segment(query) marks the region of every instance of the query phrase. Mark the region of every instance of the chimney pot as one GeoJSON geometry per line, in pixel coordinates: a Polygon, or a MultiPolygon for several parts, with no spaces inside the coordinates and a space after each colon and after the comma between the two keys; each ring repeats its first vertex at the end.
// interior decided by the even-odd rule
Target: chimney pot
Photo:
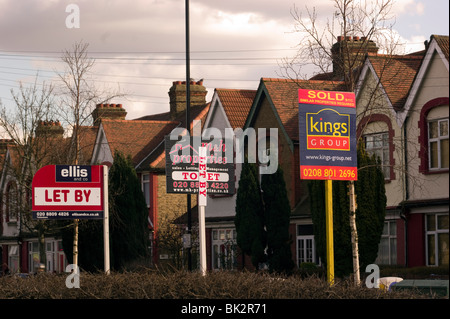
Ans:
{"type": "Polygon", "coordinates": [[[116,107],[121,108],[122,108],[122,104],[116,104],[116,107]]]}
{"type": "Polygon", "coordinates": [[[338,36],[337,39],[338,42],[341,42],[343,40],[343,36],[338,36]]]}
{"type": "Polygon", "coordinates": [[[360,37],[359,39],[359,36],[354,36],[353,39],[355,41],[359,41],[360,37]]]}

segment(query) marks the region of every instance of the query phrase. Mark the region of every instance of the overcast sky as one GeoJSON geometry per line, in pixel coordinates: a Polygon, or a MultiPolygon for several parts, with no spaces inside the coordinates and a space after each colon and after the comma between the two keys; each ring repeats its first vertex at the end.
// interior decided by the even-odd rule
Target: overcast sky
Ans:
{"type": "MultiPolygon", "coordinates": [[[[56,72],[62,71],[61,52],[80,40],[89,43],[89,50],[96,61],[94,75],[99,86],[120,87],[128,96],[111,102],[122,103],[128,112],[127,119],[133,119],[145,115],[169,111],[168,92],[173,80],[185,80],[185,0],[97,0],[93,1],[77,0],[0,0],[0,99],[4,105],[13,105],[10,92],[11,88],[17,91],[19,80],[28,86],[38,73],[38,81],[53,81],[56,72]],[[65,12],[69,4],[76,4],[80,11],[80,28],[67,28],[66,19],[73,11],[65,12]]],[[[333,2],[329,0],[230,0],[224,1],[190,0],[190,21],[191,77],[197,80],[203,77],[209,100],[215,88],[236,88],[257,89],[260,77],[281,77],[280,64],[282,58],[293,56],[300,36],[293,32],[294,20],[290,12],[294,5],[302,12],[306,6],[315,6],[319,21],[325,21],[334,14],[333,2]]],[[[423,42],[433,34],[449,35],[449,0],[397,0],[393,9],[395,20],[394,29],[406,44],[409,52],[424,49],[423,42]]]]}

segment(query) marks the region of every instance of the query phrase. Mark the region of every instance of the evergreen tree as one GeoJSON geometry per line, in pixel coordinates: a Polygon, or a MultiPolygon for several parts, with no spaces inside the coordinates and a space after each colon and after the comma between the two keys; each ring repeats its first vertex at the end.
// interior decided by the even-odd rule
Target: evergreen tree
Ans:
{"type": "Polygon", "coordinates": [[[266,246],[264,223],[263,208],[258,179],[257,169],[256,165],[249,163],[246,160],[243,164],[237,193],[235,223],[237,234],[237,243],[245,257],[246,254],[251,256],[252,263],[258,270],[258,264],[266,260],[264,251],[266,246]]]}
{"type": "Polygon", "coordinates": [[[294,265],[290,248],[291,240],[289,232],[290,214],[290,204],[287,195],[286,186],[283,175],[283,170],[279,166],[275,174],[267,174],[263,175],[261,184],[264,206],[264,218],[267,235],[267,255],[269,267],[269,271],[281,273],[290,273],[294,265]]]}
{"type": "Polygon", "coordinates": [[[359,238],[358,242],[360,253],[360,268],[363,269],[369,264],[373,263],[377,257],[379,244],[384,225],[385,215],[385,211],[387,200],[385,192],[385,182],[379,159],[374,156],[376,155],[371,156],[366,152],[361,142],[358,148],[358,162],[360,166],[358,181],[355,182],[355,191],[357,195],[357,201],[356,220],[359,238]],[[360,233],[364,234],[362,237],[360,233]]]}
{"type": "MultiPolygon", "coordinates": [[[[123,154],[116,152],[114,158],[114,163],[109,171],[109,198],[111,269],[121,270],[129,261],[134,260],[146,254],[148,243],[148,211],[138,178],[129,158],[125,158],[123,154]]],[[[81,220],[79,224],[79,254],[78,263],[81,268],[87,271],[95,271],[102,270],[104,265],[103,242],[103,220],[81,220]]],[[[62,229],[63,249],[70,263],[72,262],[73,227],[66,227],[62,229]]],[[[72,221],[64,221],[68,226],[72,221]]]]}
{"type": "MultiPolygon", "coordinates": [[[[355,183],[355,192],[357,196],[356,225],[357,225],[360,269],[365,269],[366,265],[373,263],[377,256],[379,244],[384,224],[386,201],[384,178],[379,161],[373,156],[369,156],[360,142],[358,148],[358,179],[355,183]]],[[[335,272],[335,276],[342,277],[353,272],[351,240],[349,221],[349,209],[348,182],[338,181],[333,181],[333,225],[335,272]]],[[[326,263],[326,237],[324,181],[315,180],[309,182],[310,204],[317,251],[323,262],[326,263]]]]}
{"type": "Polygon", "coordinates": [[[109,194],[111,221],[111,250],[112,264],[115,269],[120,269],[128,262],[143,256],[146,254],[148,243],[148,211],[144,196],[140,186],[140,182],[132,165],[130,157],[126,158],[121,152],[116,152],[114,158],[114,163],[109,172],[109,194]]]}

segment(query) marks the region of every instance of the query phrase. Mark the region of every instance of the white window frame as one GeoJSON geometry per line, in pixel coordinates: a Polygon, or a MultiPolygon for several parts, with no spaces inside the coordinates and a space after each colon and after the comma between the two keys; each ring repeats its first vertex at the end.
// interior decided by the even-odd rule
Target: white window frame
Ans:
{"type": "Polygon", "coordinates": [[[145,200],[148,208],[150,207],[150,174],[148,173],[144,173],[142,174],[141,175],[141,189],[144,195],[145,200]]]}
{"type": "Polygon", "coordinates": [[[40,262],[39,257],[39,243],[36,241],[31,241],[29,242],[28,243],[28,272],[30,273],[34,273],[37,268],[38,267],[40,262]],[[37,257],[37,260],[34,258],[37,257]]]}
{"type": "Polygon", "coordinates": [[[317,263],[316,260],[316,253],[314,235],[300,235],[298,236],[297,237],[296,248],[297,254],[297,265],[299,266],[303,263],[307,262],[308,263],[317,263]],[[309,240],[311,244],[310,250],[311,248],[311,257],[307,256],[308,255],[308,248],[306,244],[309,240]],[[300,253],[301,255],[301,250],[302,250],[305,257],[303,260],[299,260],[301,259],[300,253]],[[300,247],[300,242],[303,242],[304,244],[302,249],[300,247]]]}
{"type": "Polygon", "coordinates": [[[214,228],[211,232],[211,266],[213,270],[230,269],[235,269],[237,261],[236,249],[237,245],[236,240],[236,229],[232,228],[214,228]],[[225,254],[227,259],[232,258],[223,264],[221,248],[223,246],[225,246],[225,254]],[[223,233],[223,239],[219,234],[223,233]],[[215,239],[215,234],[218,236],[215,239]]]}
{"type": "Polygon", "coordinates": [[[397,265],[397,256],[393,257],[396,259],[391,258],[393,251],[392,253],[393,248],[397,254],[397,219],[390,219],[384,221],[383,231],[379,245],[378,251],[377,258],[375,262],[376,264],[397,265]],[[387,256],[382,256],[380,249],[381,249],[381,240],[388,240],[388,248],[387,257],[388,261],[387,263],[383,262],[387,256]],[[395,233],[392,232],[393,229],[395,229],[395,233]]]}
{"type": "MultiPolygon", "coordinates": [[[[380,158],[381,166],[385,181],[386,180],[390,180],[391,162],[389,144],[389,132],[378,132],[376,133],[364,135],[364,143],[366,151],[370,154],[374,154],[380,158]],[[377,147],[368,147],[368,143],[367,138],[377,138],[381,137],[381,141],[382,145],[377,147]],[[387,154],[388,158],[385,158],[385,154],[387,154]]],[[[371,141],[372,143],[375,141],[371,141]]]]}
{"type": "Polygon", "coordinates": [[[438,216],[442,216],[449,215],[448,212],[446,213],[434,213],[426,214],[425,223],[426,241],[425,245],[426,249],[425,248],[426,254],[426,265],[429,266],[440,266],[439,263],[439,234],[442,234],[449,233],[449,229],[439,229],[438,226],[438,216]],[[435,262],[434,264],[430,264],[429,259],[430,259],[429,250],[429,238],[434,235],[434,246],[435,262]],[[435,229],[433,230],[428,230],[428,219],[429,215],[434,217],[435,229]]]}
{"type": "Polygon", "coordinates": [[[18,245],[9,245],[8,248],[8,267],[11,274],[13,274],[19,271],[20,270],[20,266],[19,262],[20,260],[19,256],[20,252],[20,246],[18,245]]]}
{"type": "Polygon", "coordinates": [[[432,120],[427,121],[428,137],[428,167],[430,171],[436,171],[445,169],[449,169],[449,167],[442,167],[441,158],[442,158],[441,151],[441,141],[449,138],[448,129],[449,121],[448,117],[444,119],[440,119],[432,120]],[[437,167],[432,167],[432,157],[431,144],[436,142],[437,146],[437,157],[438,163],[437,167]],[[437,137],[430,138],[431,132],[430,125],[437,122],[437,137]],[[440,127],[442,123],[447,122],[447,135],[441,135],[440,127]]]}

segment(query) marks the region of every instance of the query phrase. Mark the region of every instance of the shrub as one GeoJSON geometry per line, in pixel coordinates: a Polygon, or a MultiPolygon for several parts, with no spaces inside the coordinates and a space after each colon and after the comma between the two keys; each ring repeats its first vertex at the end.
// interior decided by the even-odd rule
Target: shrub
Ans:
{"type": "Polygon", "coordinates": [[[75,288],[69,289],[65,286],[67,275],[43,274],[21,278],[14,276],[0,277],[0,298],[21,299],[154,299],[331,299],[396,299],[431,298],[428,296],[415,294],[411,292],[401,291],[384,292],[378,289],[370,289],[363,286],[355,287],[350,280],[337,280],[335,284],[330,287],[326,280],[315,276],[304,278],[297,276],[284,277],[266,273],[242,272],[227,271],[210,273],[206,276],[196,273],[182,271],[164,272],[146,269],[138,272],[113,273],[109,275],[80,272],[80,289],[75,288]]]}

